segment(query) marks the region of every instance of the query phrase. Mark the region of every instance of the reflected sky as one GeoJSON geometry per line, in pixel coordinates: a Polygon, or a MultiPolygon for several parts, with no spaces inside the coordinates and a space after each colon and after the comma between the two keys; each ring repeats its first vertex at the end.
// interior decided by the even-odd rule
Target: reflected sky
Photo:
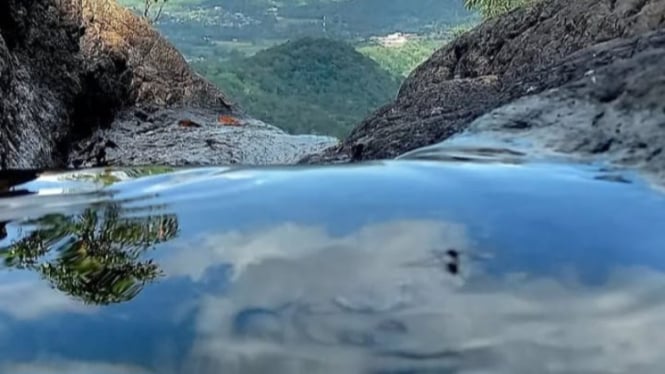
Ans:
{"type": "MultiPolygon", "coordinates": [[[[36,214],[58,213],[73,217],[91,208],[102,211],[112,205],[121,207],[121,218],[177,217],[178,233],[141,254],[143,260],[152,259],[164,274],[129,301],[102,305],[86,304],[66,292],[54,289],[34,270],[5,268],[0,274],[0,372],[24,373],[221,373],[660,373],[665,365],[665,338],[658,332],[665,321],[665,196],[634,179],[627,184],[598,178],[600,173],[594,165],[399,161],[345,167],[244,169],[194,169],[118,182],[105,187],[67,182],[68,194],[25,196],[2,200],[8,235],[0,244],[3,249],[35,229],[25,223],[36,214]],[[459,273],[449,272],[450,249],[459,254],[459,273]]],[[[60,182],[53,178],[21,185],[28,190],[51,189],[60,182]]]]}

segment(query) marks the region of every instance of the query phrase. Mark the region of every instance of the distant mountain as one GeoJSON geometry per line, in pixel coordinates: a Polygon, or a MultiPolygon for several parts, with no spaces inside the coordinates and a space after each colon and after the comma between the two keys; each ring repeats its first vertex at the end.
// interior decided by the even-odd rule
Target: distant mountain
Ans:
{"type": "MultiPolygon", "coordinates": [[[[426,33],[468,21],[475,16],[465,9],[461,0],[262,0],[168,0],[164,14],[158,26],[181,50],[186,43],[199,43],[222,40],[227,41],[234,40],[289,39],[308,36],[342,39],[363,38],[395,32],[426,33]]],[[[123,4],[141,10],[145,0],[118,0],[123,4]]]]}
{"type": "Polygon", "coordinates": [[[261,51],[250,57],[237,57],[217,63],[206,60],[194,63],[195,68],[225,91],[253,116],[293,133],[310,133],[330,135],[340,137],[345,135],[361,120],[375,109],[393,99],[400,85],[398,80],[374,61],[358,52],[349,44],[328,39],[304,38],[261,51]]]}

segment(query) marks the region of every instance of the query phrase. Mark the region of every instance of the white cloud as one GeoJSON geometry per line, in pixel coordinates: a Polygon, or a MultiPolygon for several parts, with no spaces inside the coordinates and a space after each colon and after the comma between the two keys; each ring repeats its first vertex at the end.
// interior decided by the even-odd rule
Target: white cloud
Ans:
{"type": "Polygon", "coordinates": [[[39,279],[29,280],[12,280],[11,277],[5,276],[2,283],[0,283],[0,311],[9,315],[19,320],[29,320],[38,319],[42,317],[64,312],[71,313],[89,313],[95,311],[94,307],[86,306],[62,293],[51,289],[47,282],[39,279]]]}
{"type": "MultiPolygon", "coordinates": [[[[458,225],[445,224],[435,221],[405,221],[371,225],[346,236],[332,236],[321,227],[303,226],[289,223],[270,228],[258,233],[248,233],[233,231],[212,236],[205,236],[198,241],[181,243],[184,249],[177,251],[176,255],[159,262],[169,276],[188,276],[194,280],[200,280],[207,269],[222,264],[233,265],[235,279],[248,269],[267,261],[298,259],[314,254],[318,258],[329,254],[337,258],[340,254],[347,255],[350,249],[354,254],[372,258],[378,253],[383,253],[384,261],[373,261],[362,266],[395,266],[391,263],[386,263],[386,259],[393,261],[410,261],[429,258],[432,250],[442,250],[452,246],[460,249],[467,246],[463,228],[458,225]]],[[[333,264],[326,264],[326,268],[333,264]]]]}
{"type": "Polygon", "coordinates": [[[56,359],[54,360],[44,360],[36,362],[0,364],[0,372],[4,373],[21,374],[57,374],[65,373],[70,374],[146,374],[154,372],[132,365],[116,364],[96,362],[73,361],[56,359]]]}
{"type": "Polygon", "coordinates": [[[284,225],[256,233],[228,233],[206,238],[185,255],[174,257],[164,262],[170,274],[200,279],[205,268],[224,263],[232,264],[236,273],[227,295],[203,297],[197,319],[197,338],[183,372],[212,373],[294,373],[361,372],[378,368],[448,366],[461,373],[660,373],[665,365],[665,334],[661,333],[665,320],[665,275],[648,269],[615,269],[607,283],[597,287],[586,285],[575,280],[532,276],[528,279],[515,274],[496,276],[482,273],[482,264],[465,258],[462,266],[468,270],[466,283],[445,272],[438,266],[409,266],[413,264],[426,264],[434,251],[453,247],[465,252],[473,249],[461,226],[429,221],[404,221],[373,225],[341,237],[331,235],[320,228],[284,225]],[[245,325],[252,332],[243,337],[233,334],[234,322],[242,312],[246,315],[245,325]],[[408,355],[424,354],[451,353],[435,359],[409,359],[408,355]]]}

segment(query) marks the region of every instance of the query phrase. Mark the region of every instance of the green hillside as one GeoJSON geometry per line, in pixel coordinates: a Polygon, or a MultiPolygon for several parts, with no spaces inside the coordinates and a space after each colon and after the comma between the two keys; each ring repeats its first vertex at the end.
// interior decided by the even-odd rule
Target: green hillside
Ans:
{"type": "Polygon", "coordinates": [[[399,77],[406,77],[416,67],[428,58],[439,48],[444,44],[444,40],[432,39],[414,39],[399,47],[388,47],[375,43],[364,43],[358,46],[357,50],[361,53],[374,60],[384,69],[399,77]]]}
{"type": "MultiPolygon", "coordinates": [[[[156,26],[189,58],[208,57],[218,43],[239,42],[264,45],[276,40],[284,40],[302,37],[324,37],[350,41],[397,32],[431,34],[477,17],[465,9],[462,0],[167,0],[162,16],[156,26]]],[[[144,0],[119,0],[120,3],[139,12],[143,9],[144,0]]]]}
{"type": "Polygon", "coordinates": [[[195,68],[225,91],[253,116],[293,133],[310,133],[331,135],[341,137],[345,135],[368,114],[394,97],[399,87],[399,80],[382,68],[375,61],[357,52],[350,44],[326,39],[304,38],[261,51],[250,57],[237,56],[220,62],[208,59],[194,63],[195,68]]]}

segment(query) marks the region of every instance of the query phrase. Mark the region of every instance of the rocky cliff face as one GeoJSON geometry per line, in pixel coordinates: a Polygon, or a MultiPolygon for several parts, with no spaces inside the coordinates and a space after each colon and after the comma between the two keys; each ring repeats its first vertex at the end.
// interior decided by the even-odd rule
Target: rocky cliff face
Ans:
{"type": "Polygon", "coordinates": [[[552,158],[572,158],[577,160],[602,162],[610,173],[614,172],[612,165],[642,171],[651,181],[665,186],[665,64],[665,30],[658,30],[634,37],[614,40],[584,49],[561,60],[558,64],[538,70],[534,77],[522,80],[526,87],[538,83],[544,84],[552,78],[566,74],[582,76],[554,89],[527,96],[495,109],[471,122],[464,131],[434,145],[418,149],[401,156],[406,158],[441,159],[465,150],[481,150],[485,153],[507,154],[515,159],[552,158]]]}
{"type": "MultiPolygon", "coordinates": [[[[178,51],[145,21],[120,6],[113,0],[6,0],[0,6],[0,169],[15,168],[47,168],[68,166],[146,163],[152,159],[147,155],[140,159],[106,158],[107,150],[112,149],[118,154],[129,154],[137,144],[129,137],[114,134],[126,134],[127,118],[138,110],[154,113],[167,110],[170,116],[151,115],[150,131],[135,126],[136,131],[163,138],[161,129],[173,125],[173,116],[177,117],[176,123],[187,118],[189,109],[204,108],[209,115],[208,122],[214,123],[218,115],[227,114],[246,122],[251,122],[215,87],[192,70],[178,51]]],[[[275,135],[288,145],[303,143],[303,139],[288,136],[275,128],[256,136],[257,145],[269,147],[275,135]]],[[[186,147],[171,150],[166,142],[159,153],[174,156],[163,161],[169,164],[178,164],[190,150],[186,147]]],[[[212,159],[219,160],[219,149],[199,148],[197,162],[202,164],[212,159]]],[[[214,129],[206,132],[195,132],[198,143],[214,142],[224,131],[214,129]]],[[[312,151],[333,144],[333,138],[311,139],[312,151]]],[[[256,163],[269,163],[271,158],[258,158],[256,163]]]]}
{"type": "Polygon", "coordinates": [[[79,51],[78,39],[85,33],[79,18],[60,7],[53,1],[30,1],[8,0],[0,3],[0,102],[0,167],[40,167],[53,165],[55,161],[66,158],[66,138],[76,131],[75,126],[70,126],[76,115],[75,105],[85,95],[82,85],[83,59],[79,51]]]}
{"type": "MultiPolygon", "coordinates": [[[[565,86],[584,97],[583,82],[593,70],[622,61],[634,67],[635,73],[657,63],[653,60],[639,60],[634,54],[639,50],[660,50],[664,46],[638,37],[652,30],[662,29],[665,25],[665,0],[545,0],[525,9],[521,9],[488,21],[474,30],[463,35],[437,52],[414,72],[403,85],[396,100],[375,113],[358,126],[343,143],[320,154],[307,157],[303,162],[339,162],[394,157],[412,149],[442,141],[466,129],[473,120],[492,110],[522,97],[565,86]]],[[[620,85],[606,92],[610,95],[633,94],[628,85],[620,85]]],[[[642,84],[662,84],[660,74],[655,81],[641,80],[642,84]]],[[[604,79],[615,80],[613,76],[605,74],[604,79]]],[[[568,118],[576,116],[572,112],[568,118]]]]}
{"type": "MultiPolygon", "coordinates": [[[[114,72],[117,78],[130,93],[129,98],[134,103],[168,106],[181,105],[215,108],[221,111],[232,109],[232,105],[217,88],[194,72],[189,66],[181,54],[149,24],[112,0],[83,0],[80,15],[82,24],[85,28],[85,32],[80,42],[82,55],[86,64],[86,71],[95,78],[95,73],[104,72],[114,72]]],[[[81,1],[69,0],[76,4],[81,1]]]]}

